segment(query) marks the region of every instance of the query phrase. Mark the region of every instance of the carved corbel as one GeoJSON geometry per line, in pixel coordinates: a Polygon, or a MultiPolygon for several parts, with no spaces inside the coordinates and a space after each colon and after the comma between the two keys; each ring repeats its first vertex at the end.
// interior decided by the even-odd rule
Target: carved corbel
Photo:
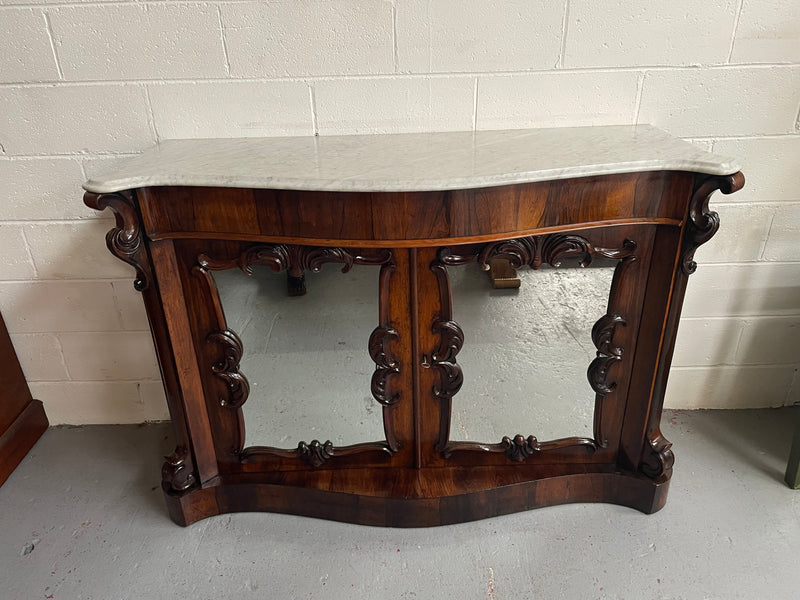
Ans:
{"type": "Polygon", "coordinates": [[[109,249],[113,254],[136,269],[137,276],[134,282],[134,288],[138,291],[142,291],[148,288],[152,279],[150,264],[143,238],[143,234],[138,214],[135,207],[134,195],[132,191],[97,194],[87,191],[84,196],[84,204],[99,211],[109,208],[113,211],[116,221],[116,227],[110,230],[106,236],[106,242],[109,249]]]}
{"type": "Polygon", "coordinates": [[[663,478],[668,479],[671,477],[674,463],[674,455],[671,449],[672,445],[658,430],[653,438],[648,440],[649,450],[644,456],[640,468],[643,474],[653,479],[663,478]]]}
{"type": "Polygon", "coordinates": [[[709,201],[714,192],[718,190],[727,195],[742,189],[745,182],[744,175],[740,172],[727,176],[712,176],[702,181],[696,189],[690,201],[688,217],[684,234],[681,261],[681,269],[686,276],[696,272],[697,265],[693,258],[697,248],[711,239],[719,229],[720,221],[718,213],[709,209],[709,201]]]}
{"type": "Polygon", "coordinates": [[[191,487],[195,482],[195,478],[188,450],[183,446],[178,446],[170,456],[165,457],[165,462],[162,468],[162,481],[168,485],[173,491],[183,491],[191,487]]]}

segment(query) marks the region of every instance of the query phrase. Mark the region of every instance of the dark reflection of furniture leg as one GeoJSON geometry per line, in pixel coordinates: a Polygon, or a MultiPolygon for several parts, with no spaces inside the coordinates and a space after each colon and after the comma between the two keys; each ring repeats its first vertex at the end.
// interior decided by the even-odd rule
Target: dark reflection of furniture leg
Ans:
{"type": "Polygon", "coordinates": [[[301,296],[306,294],[305,277],[303,273],[299,276],[294,276],[287,272],[287,291],[289,296],[301,296]]]}

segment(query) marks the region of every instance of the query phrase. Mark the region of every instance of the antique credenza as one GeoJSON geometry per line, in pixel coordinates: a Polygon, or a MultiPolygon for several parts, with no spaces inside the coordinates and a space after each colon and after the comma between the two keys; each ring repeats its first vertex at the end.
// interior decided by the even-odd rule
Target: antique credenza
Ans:
{"type": "Polygon", "coordinates": [[[674,456],[658,425],[687,279],[695,271],[694,251],[716,233],[720,219],[707,205],[715,190],[729,195],[745,183],[737,165],[645,125],[527,130],[359,136],[167,141],[85,185],[88,206],[114,211],[117,225],[106,237],[111,252],[136,268],[135,288],[143,293],[176,435],[176,449],[163,466],[163,489],[172,518],[182,526],[227,511],[274,511],[376,525],[425,526],[452,523],[567,502],[613,502],[651,513],[664,506],[674,456]],[[449,274],[470,262],[487,268],[498,258],[515,268],[606,260],[615,264],[607,309],[591,330],[596,356],[588,366],[588,381],[595,393],[593,435],[540,441],[533,432],[510,431],[502,439],[471,442],[451,437],[452,402],[465,378],[457,358],[464,342],[462,327],[453,317],[449,274]],[[306,271],[316,271],[330,262],[346,271],[355,264],[376,269],[379,300],[373,333],[363,343],[375,366],[368,385],[382,415],[383,438],[344,446],[309,438],[293,447],[245,446],[243,408],[251,388],[239,364],[247,350],[227,322],[213,274],[226,269],[286,271],[296,286],[306,271]]]}

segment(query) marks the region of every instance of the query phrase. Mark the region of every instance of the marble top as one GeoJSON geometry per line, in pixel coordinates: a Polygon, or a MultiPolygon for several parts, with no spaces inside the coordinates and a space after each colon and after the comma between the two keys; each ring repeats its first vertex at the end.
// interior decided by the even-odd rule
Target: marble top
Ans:
{"type": "Polygon", "coordinates": [[[83,185],[87,191],[101,193],[153,186],[190,186],[332,191],[427,191],[475,188],[587,176],[659,170],[681,170],[717,175],[729,175],[741,169],[734,160],[714,155],[647,125],[463,132],[289,137],[168,140],[122,163],[106,175],[90,179],[83,185]]]}

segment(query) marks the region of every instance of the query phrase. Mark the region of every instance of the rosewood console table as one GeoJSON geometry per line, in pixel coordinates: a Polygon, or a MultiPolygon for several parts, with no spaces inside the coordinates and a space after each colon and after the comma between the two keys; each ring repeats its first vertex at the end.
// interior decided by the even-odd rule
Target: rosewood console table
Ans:
{"type": "Polygon", "coordinates": [[[167,141],[128,162],[107,177],[87,181],[85,203],[96,209],[112,208],[117,222],[106,238],[111,252],[136,268],[135,288],[142,292],[151,326],[178,445],[163,467],[163,488],[171,517],[182,526],[227,511],[276,511],[373,525],[428,526],[458,522],[567,502],[612,502],[653,513],[664,505],[673,464],[671,446],[658,429],[663,399],[687,278],[695,269],[694,250],[713,236],[720,222],[707,205],[712,192],[733,193],[745,183],[737,166],[647,126],[361,136],[167,141]],[[514,269],[602,259],[616,263],[606,313],[597,320],[591,336],[597,352],[587,371],[595,395],[593,435],[540,441],[530,432],[509,431],[502,439],[467,442],[451,438],[451,404],[464,379],[457,357],[465,337],[453,318],[449,275],[467,262],[488,267],[494,259],[505,259],[514,269]],[[379,282],[379,308],[373,333],[363,346],[376,365],[368,385],[383,417],[383,438],[341,447],[309,438],[292,448],[245,447],[242,409],[251,387],[239,364],[246,349],[228,325],[213,274],[228,269],[252,270],[257,264],[298,278],[333,262],[346,271],[354,265],[371,265],[379,282]]]}

